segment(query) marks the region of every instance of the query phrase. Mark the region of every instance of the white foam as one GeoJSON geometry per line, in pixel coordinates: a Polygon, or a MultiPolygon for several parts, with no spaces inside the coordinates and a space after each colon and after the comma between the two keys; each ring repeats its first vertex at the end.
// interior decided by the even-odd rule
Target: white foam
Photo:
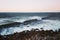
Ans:
{"type": "Polygon", "coordinates": [[[34,19],[42,20],[40,19],[43,17],[37,16],[25,17],[24,16],[22,17],[13,18],[12,22],[13,21],[18,22],[23,22],[27,20],[34,19]]]}
{"type": "Polygon", "coordinates": [[[27,20],[34,19],[38,19],[38,21],[31,22],[31,23],[27,25],[22,25],[24,24],[18,25],[21,27],[15,26],[17,27],[12,27],[3,29],[1,33],[0,34],[3,35],[7,35],[12,34],[17,32],[21,32],[27,30],[29,30],[29,32],[32,28],[35,29],[37,28],[41,30],[40,28],[43,28],[45,30],[53,30],[54,31],[59,29],[60,27],[60,21],[56,20],[44,20],[40,19],[43,17],[37,16],[33,16],[31,17],[23,17],[13,18],[9,19],[9,20],[17,22],[23,22],[27,20]],[[28,26],[30,27],[27,27],[28,26]]]}
{"type": "Polygon", "coordinates": [[[17,32],[21,32],[25,30],[31,30],[32,28],[35,29],[37,28],[41,30],[40,28],[43,28],[45,30],[54,30],[54,31],[60,28],[60,21],[54,20],[43,20],[41,21],[33,22],[27,25],[20,25],[20,27],[12,27],[4,29],[1,33],[1,35],[5,35],[12,34],[17,32]],[[42,24],[42,22],[43,22],[43,23],[42,24]],[[39,23],[39,24],[38,25],[38,23],[39,23]],[[27,27],[28,26],[30,27],[27,27]]]}

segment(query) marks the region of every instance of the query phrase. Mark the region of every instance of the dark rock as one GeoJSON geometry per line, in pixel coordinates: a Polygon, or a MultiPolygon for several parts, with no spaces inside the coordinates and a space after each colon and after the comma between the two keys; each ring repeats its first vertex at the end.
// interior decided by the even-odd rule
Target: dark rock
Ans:
{"type": "Polygon", "coordinates": [[[30,31],[26,30],[19,33],[12,34],[8,35],[4,35],[7,37],[5,38],[2,36],[0,36],[0,40],[60,40],[60,32],[59,31],[55,32],[58,34],[54,34],[56,33],[52,30],[41,31],[38,29],[34,29],[30,31]],[[34,30],[34,31],[33,32],[33,30],[34,30]],[[36,31],[37,30],[39,31],[36,31]],[[26,32],[25,33],[25,31],[26,31],[26,32]],[[51,32],[52,32],[52,33],[51,34],[51,32]]]}

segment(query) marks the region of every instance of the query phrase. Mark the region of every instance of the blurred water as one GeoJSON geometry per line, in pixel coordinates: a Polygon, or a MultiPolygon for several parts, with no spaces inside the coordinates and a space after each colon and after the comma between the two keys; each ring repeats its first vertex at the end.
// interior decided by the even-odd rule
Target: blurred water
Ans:
{"type": "Polygon", "coordinates": [[[54,30],[54,31],[59,29],[60,27],[60,21],[58,20],[49,20],[51,19],[42,20],[43,16],[34,16],[24,17],[20,16],[22,17],[18,17],[6,18],[8,19],[4,18],[6,19],[1,19],[0,21],[2,22],[6,20],[17,22],[21,22],[22,23],[27,20],[35,19],[39,19],[36,21],[34,21],[26,25],[22,24],[13,26],[8,28],[3,28],[0,33],[2,35],[7,35],[12,34],[17,32],[21,32],[25,30],[31,30],[32,28],[35,29],[37,28],[41,30],[40,28],[43,28],[45,30],[54,30]],[[27,27],[28,26],[30,27],[27,27]]]}

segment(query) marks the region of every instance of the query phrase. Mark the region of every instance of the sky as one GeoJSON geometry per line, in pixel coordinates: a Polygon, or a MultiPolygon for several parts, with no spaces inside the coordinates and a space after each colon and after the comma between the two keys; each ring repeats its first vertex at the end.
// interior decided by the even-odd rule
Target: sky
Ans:
{"type": "Polygon", "coordinates": [[[60,0],[0,0],[0,12],[60,12],[60,0]]]}

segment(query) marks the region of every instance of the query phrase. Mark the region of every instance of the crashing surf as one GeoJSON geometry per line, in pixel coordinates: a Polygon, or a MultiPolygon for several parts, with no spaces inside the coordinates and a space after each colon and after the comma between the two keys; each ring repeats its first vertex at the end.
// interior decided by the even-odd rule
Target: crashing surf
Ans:
{"type": "Polygon", "coordinates": [[[1,30],[0,34],[3,35],[7,35],[12,34],[18,32],[18,33],[23,31],[26,30],[31,30],[33,28],[34,29],[38,28],[40,31],[41,29],[40,28],[43,28],[43,30],[53,30],[54,31],[59,29],[60,27],[60,21],[56,20],[52,20],[48,19],[44,20],[46,19],[42,20],[42,17],[38,16],[33,16],[31,17],[20,17],[10,18],[9,21],[18,22],[22,23],[21,24],[13,27],[12,25],[12,27],[4,28],[1,30]]]}

